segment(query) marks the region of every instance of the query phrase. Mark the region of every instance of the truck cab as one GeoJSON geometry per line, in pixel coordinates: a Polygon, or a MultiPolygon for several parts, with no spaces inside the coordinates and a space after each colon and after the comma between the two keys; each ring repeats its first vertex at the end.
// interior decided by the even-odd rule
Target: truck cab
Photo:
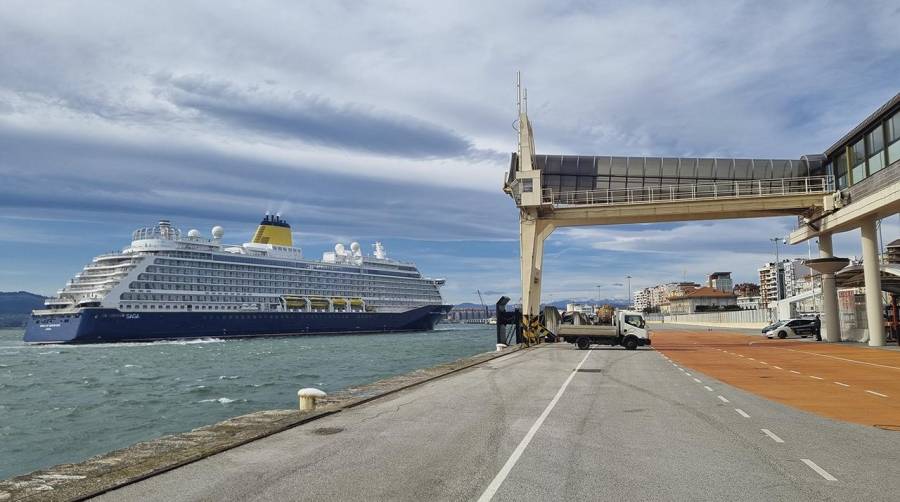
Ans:
{"type": "Polygon", "coordinates": [[[560,325],[557,334],[558,338],[573,344],[580,350],[585,350],[594,344],[616,346],[622,346],[629,350],[634,350],[641,346],[651,346],[650,333],[642,313],[634,311],[619,310],[612,317],[612,325],[560,325]]]}

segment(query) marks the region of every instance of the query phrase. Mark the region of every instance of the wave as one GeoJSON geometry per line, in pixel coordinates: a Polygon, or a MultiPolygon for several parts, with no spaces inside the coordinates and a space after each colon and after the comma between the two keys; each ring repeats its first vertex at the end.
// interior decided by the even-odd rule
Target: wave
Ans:
{"type": "Polygon", "coordinates": [[[228,340],[213,337],[205,338],[174,340],[162,340],[147,342],[129,342],[113,343],[79,344],[52,344],[28,345],[24,346],[44,349],[49,348],[83,349],[92,348],[116,348],[157,346],[172,345],[188,345],[218,343],[226,343],[228,340]]]}
{"type": "Polygon", "coordinates": [[[213,399],[206,399],[198,401],[198,402],[202,403],[213,402],[217,402],[221,404],[226,404],[231,403],[236,401],[235,399],[231,399],[226,397],[219,397],[221,398],[213,399]]]}
{"type": "Polygon", "coordinates": [[[230,376],[224,375],[217,378],[220,380],[231,380],[238,379],[241,377],[239,376],[230,376]]]}

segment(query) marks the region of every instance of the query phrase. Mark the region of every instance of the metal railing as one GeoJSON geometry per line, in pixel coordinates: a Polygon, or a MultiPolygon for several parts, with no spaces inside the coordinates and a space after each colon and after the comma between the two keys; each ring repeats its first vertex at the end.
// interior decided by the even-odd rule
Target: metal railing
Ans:
{"type": "Polygon", "coordinates": [[[618,189],[611,189],[568,191],[561,192],[548,188],[543,189],[541,201],[558,206],[646,204],[655,203],[702,200],[733,199],[811,194],[826,194],[834,191],[834,176],[815,176],[813,177],[769,179],[755,180],[728,180],[704,182],[692,185],[679,185],[618,189]]]}

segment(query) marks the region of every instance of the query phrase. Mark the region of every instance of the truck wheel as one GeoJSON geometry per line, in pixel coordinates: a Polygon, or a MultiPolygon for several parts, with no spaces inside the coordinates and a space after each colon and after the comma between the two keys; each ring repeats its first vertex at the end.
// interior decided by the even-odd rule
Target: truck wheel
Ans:
{"type": "Polygon", "coordinates": [[[638,346],[638,342],[637,338],[631,336],[625,339],[624,346],[627,350],[635,350],[638,346]]]}
{"type": "Polygon", "coordinates": [[[576,345],[579,350],[587,350],[590,346],[590,340],[586,337],[579,337],[576,341],[576,345]]]}
{"type": "Polygon", "coordinates": [[[787,332],[783,330],[777,333],[778,338],[783,339],[785,339],[787,336],[787,332]]]}

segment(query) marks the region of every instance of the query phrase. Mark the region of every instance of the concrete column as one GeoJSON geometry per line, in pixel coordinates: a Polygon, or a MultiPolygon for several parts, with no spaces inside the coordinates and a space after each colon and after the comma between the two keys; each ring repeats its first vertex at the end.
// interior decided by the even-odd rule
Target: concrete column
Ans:
{"type": "Polygon", "coordinates": [[[878,240],[875,219],[873,218],[864,222],[861,227],[866,306],[869,340],[868,345],[873,346],[885,346],[881,284],[880,277],[880,265],[878,255],[878,240]]]}
{"type": "Polygon", "coordinates": [[[555,228],[551,223],[539,219],[534,215],[523,210],[520,220],[520,262],[522,293],[523,315],[530,316],[539,316],[540,301],[541,297],[543,246],[545,240],[555,228]]]}
{"type": "MultiPolygon", "coordinates": [[[[825,334],[826,341],[831,342],[841,342],[839,315],[837,293],[834,274],[821,274],[823,301],[823,306],[825,334]]],[[[832,234],[820,234],[819,239],[819,253],[821,258],[833,258],[833,251],[832,234]]]]}

